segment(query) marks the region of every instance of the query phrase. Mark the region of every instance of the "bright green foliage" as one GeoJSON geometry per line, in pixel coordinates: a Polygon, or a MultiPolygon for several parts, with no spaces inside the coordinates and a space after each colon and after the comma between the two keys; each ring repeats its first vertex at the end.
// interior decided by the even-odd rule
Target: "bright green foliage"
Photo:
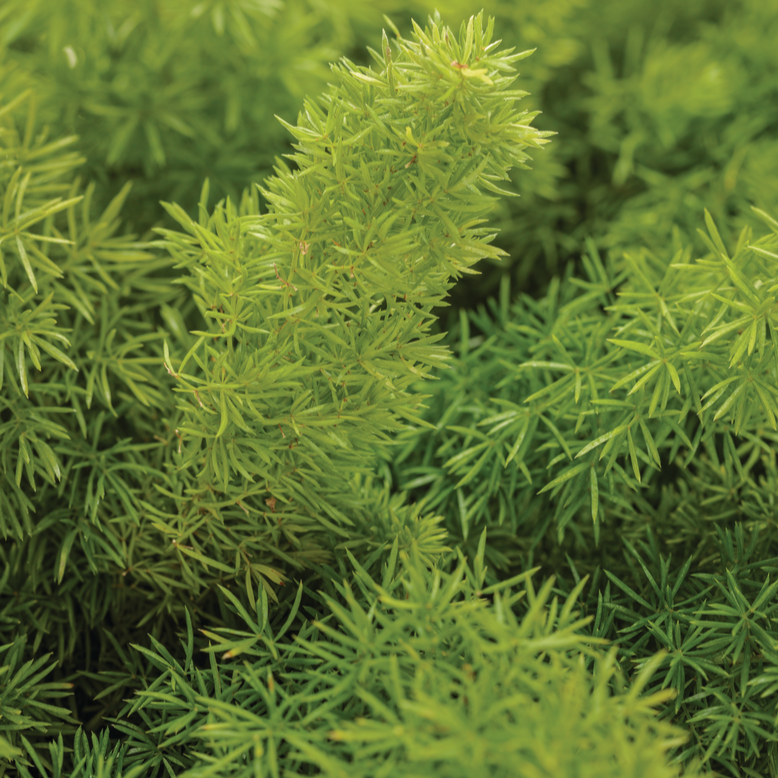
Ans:
{"type": "MultiPolygon", "coordinates": [[[[163,351],[158,314],[176,338],[179,352],[189,345],[178,288],[158,274],[172,264],[129,236],[114,237],[126,189],[93,221],[90,185],[81,201],[77,182],[59,182],[78,160],[35,136],[32,103],[23,137],[15,132],[8,105],[7,155],[16,164],[4,167],[5,238],[16,253],[4,261],[3,349],[4,391],[2,534],[25,541],[4,551],[15,587],[24,587],[42,611],[38,620],[42,633],[49,619],[81,622],[74,600],[91,603],[85,626],[96,627],[110,610],[133,625],[171,608],[171,600],[211,588],[213,573],[281,582],[282,576],[265,561],[301,565],[326,558],[329,533],[317,543],[297,537],[324,527],[345,538],[343,508],[357,509],[359,497],[349,484],[355,467],[400,416],[410,416],[419,399],[403,392],[410,379],[445,355],[425,333],[432,308],[454,281],[448,280],[493,250],[477,219],[488,207],[474,186],[492,187],[511,163],[523,163],[522,145],[539,144],[541,137],[511,105],[522,93],[508,91],[510,54],[497,58],[485,51],[492,33],[471,27],[461,43],[436,41],[436,58],[423,54],[423,42],[404,44],[380,73],[343,65],[341,86],[322,104],[337,128],[334,150],[308,151],[297,161],[346,150],[315,176],[280,172],[271,189],[297,188],[297,195],[320,206],[292,239],[282,205],[259,218],[256,196],[245,196],[239,218],[228,201],[197,229],[203,245],[172,233],[165,233],[178,264],[193,266],[195,300],[211,328],[189,356],[212,378],[184,374],[179,378],[191,400],[180,421],[172,418],[172,394],[159,380],[163,351]],[[376,160],[359,171],[381,183],[364,201],[358,189],[353,213],[362,217],[363,205],[373,208],[375,218],[360,231],[319,193],[329,176],[355,174],[353,141],[368,142],[367,135],[342,117],[357,106],[376,115],[376,160]],[[358,341],[349,333],[382,299],[388,304],[358,341]],[[225,331],[206,308],[218,302],[233,320],[225,331]],[[389,261],[396,250],[406,253],[405,282],[389,261]],[[154,593],[159,602],[150,615],[136,592],[154,593]],[[389,300],[389,279],[398,282],[403,301],[389,300]],[[448,143],[462,144],[460,159],[445,152],[448,143]],[[479,56],[490,71],[463,66],[479,56]],[[202,441],[215,452],[196,462],[202,441]],[[231,237],[243,241],[232,262],[231,237]],[[130,592],[116,595],[110,589],[131,583],[130,592]],[[309,295],[291,303],[298,285],[309,295]],[[407,144],[436,144],[413,153],[407,144]],[[219,239],[228,242],[224,257],[218,257],[219,239]],[[427,208],[436,222],[423,230],[427,208]],[[226,517],[233,521],[227,534],[219,526],[226,517]],[[52,597],[50,584],[68,582],[52,597]],[[193,264],[207,247],[207,263],[193,264]],[[38,382],[31,379],[31,366],[42,373],[38,382]],[[348,437],[336,431],[340,415],[348,437]],[[293,284],[279,278],[297,272],[293,284]],[[37,588],[49,590],[38,604],[37,588]],[[85,416],[96,402],[103,410],[85,416]],[[294,471],[309,481],[301,488],[294,471]],[[420,196],[436,202],[418,206],[420,196]],[[197,445],[177,449],[194,437],[197,445]],[[311,341],[301,352],[301,335],[311,341]],[[68,198],[51,199],[61,189],[68,198]]],[[[59,648],[60,656],[74,651],[74,631],[59,648]]],[[[352,191],[344,177],[337,194],[352,191]]]]}
{"type": "MultiPolygon", "coordinates": [[[[506,169],[525,160],[523,147],[541,144],[543,134],[529,127],[532,118],[512,106],[523,94],[511,89],[510,63],[524,55],[495,55],[491,29],[481,31],[480,21],[469,26],[462,42],[416,31],[417,42],[401,42],[393,53],[385,37],[377,72],[345,63],[335,70],[339,82],[320,103],[308,102],[293,133],[299,141],[295,173],[282,166],[265,187],[271,210],[260,217],[255,197],[245,196],[238,210],[229,201],[208,215],[202,198],[199,224],[174,205],[167,208],[188,232],[161,231],[177,266],[190,272],[181,281],[190,289],[205,325],[188,348],[166,353],[166,369],[175,378],[179,401],[177,477],[165,492],[182,496],[175,520],[158,509],[156,523],[175,543],[193,546],[191,557],[229,571],[230,551],[221,538],[205,546],[193,533],[244,511],[247,533],[270,511],[269,530],[287,535],[292,560],[307,553],[295,536],[319,525],[346,538],[352,474],[372,467],[372,454],[405,419],[416,419],[419,397],[405,390],[447,356],[429,333],[435,307],[458,276],[482,256],[497,256],[488,231],[479,226],[492,201],[480,189],[495,190],[506,169]]],[[[260,549],[248,538],[241,542],[243,556],[260,549]]]]}
{"type": "Polygon", "coordinates": [[[0,776],[151,778],[164,775],[346,775],[697,776],[700,769],[743,778],[778,776],[778,642],[776,492],[778,222],[771,160],[776,159],[775,0],[495,3],[507,51],[492,41],[492,23],[475,16],[456,35],[435,19],[406,38],[384,36],[368,70],[349,48],[388,11],[401,27],[421,5],[289,1],[9,2],[0,7],[0,671],[0,776]],[[558,143],[530,125],[539,106],[558,143]],[[450,294],[455,306],[445,335],[437,319],[450,294]],[[85,160],[90,184],[73,177],[85,160]],[[524,173],[531,148],[538,170],[524,173]],[[322,66],[346,52],[331,74],[322,66]]]}
{"type": "MultiPolygon", "coordinates": [[[[30,103],[24,135],[18,134],[9,120],[3,136],[7,164],[3,165],[0,186],[4,203],[0,268],[4,288],[0,293],[0,374],[2,422],[0,433],[3,490],[0,496],[0,533],[21,539],[33,530],[33,511],[56,500],[61,506],[65,483],[75,487],[101,433],[107,415],[118,416],[115,406],[136,403],[146,408],[162,403],[162,393],[151,385],[152,374],[147,366],[158,360],[140,353],[145,344],[161,339],[144,313],[177,293],[168,283],[153,280],[153,275],[170,261],[154,257],[130,235],[116,236],[119,212],[127,187],[95,220],[91,211],[92,185],[82,196],[78,180],[68,180],[68,173],[80,159],[66,149],[75,139],[47,142],[46,134],[34,135],[34,103],[30,103]],[[84,413],[96,402],[106,410],[86,420],[84,413]],[[119,331],[116,324],[124,319],[129,323],[119,331]]],[[[122,496],[120,475],[108,473],[100,481],[90,476],[85,500],[64,499],[71,517],[58,522],[60,528],[77,524],[82,516],[96,522],[96,507],[107,482],[122,496]]],[[[60,558],[63,571],[68,550],[60,558]]]]}
{"type": "MultiPolygon", "coordinates": [[[[67,581],[54,597],[66,597],[44,618],[78,620],[71,596],[90,603],[87,625],[94,629],[109,611],[134,627],[177,609],[193,596],[206,597],[217,581],[237,576],[250,586],[282,582],[279,566],[298,568],[324,560],[337,540],[361,540],[345,528],[369,524],[353,474],[368,469],[372,452],[402,418],[413,418],[420,399],[404,389],[446,356],[427,331],[433,306],[480,255],[498,255],[479,219],[490,205],[476,186],[494,190],[510,164],[523,164],[525,145],[539,145],[543,137],[513,105],[523,94],[511,89],[510,63],[522,55],[494,54],[490,31],[470,24],[461,41],[428,40],[419,29],[417,43],[400,41],[379,72],[343,63],[340,82],[318,108],[309,102],[296,134],[311,135],[309,116],[322,115],[328,140],[300,145],[297,174],[282,169],[267,185],[272,210],[260,217],[256,194],[245,194],[238,209],[229,200],[207,215],[204,194],[199,223],[190,220],[179,206],[168,206],[189,234],[164,231],[161,244],[99,243],[104,231],[111,235],[120,201],[114,201],[92,227],[86,197],[81,228],[72,209],[67,222],[74,271],[53,296],[72,306],[73,361],[86,382],[77,386],[74,372],[52,375],[48,391],[68,391],[48,401],[60,414],[71,401],[71,428],[56,428],[64,441],[51,449],[52,464],[37,504],[47,510],[31,539],[7,552],[15,583],[31,592],[67,581]],[[172,263],[146,251],[168,247],[178,267],[189,271],[179,285],[158,274],[172,263]],[[176,412],[169,387],[159,379],[163,360],[183,396],[176,412]],[[180,287],[190,288],[195,306],[180,305],[180,287]],[[156,310],[173,337],[163,345],[156,310]],[[23,580],[28,559],[39,559],[31,579],[23,580]],[[94,399],[106,410],[83,420],[94,399]],[[375,144],[374,159],[365,158],[359,149],[375,144]],[[194,338],[187,332],[185,316],[195,322],[194,338]],[[98,342],[87,340],[100,321],[98,342]],[[478,57],[484,67],[464,68],[478,57]],[[77,263],[88,263],[95,279],[77,263]]],[[[6,450],[17,457],[16,480],[3,470],[18,504],[9,503],[6,531],[22,538],[31,503],[20,485],[24,467],[32,488],[36,469],[29,456],[27,439],[11,424],[6,450]]],[[[26,356],[9,386],[16,403],[40,415],[25,390],[26,356]]],[[[21,257],[15,278],[26,290],[21,257]]],[[[73,632],[60,653],[74,650],[73,632]]],[[[54,604],[49,595],[40,606],[46,611],[54,604]]]]}
{"type": "MultiPolygon", "coordinates": [[[[5,224],[18,253],[6,262],[3,355],[12,368],[5,372],[4,505],[4,586],[16,594],[4,603],[6,625],[29,624],[36,652],[54,636],[60,659],[89,652],[95,638],[101,660],[96,674],[88,659],[80,680],[95,702],[87,708],[96,723],[149,673],[123,650],[135,630],[150,626],[158,639],[171,632],[165,613],[182,614],[186,598],[202,612],[225,600],[216,583],[239,579],[255,602],[266,603],[285,576],[272,566],[305,568],[331,557],[334,545],[382,549],[390,539],[402,553],[434,566],[444,549],[437,521],[357,476],[370,473],[371,457],[402,418],[416,419],[420,398],[406,388],[447,356],[427,331],[447,291],[482,255],[498,256],[482,218],[494,202],[480,190],[494,191],[510,166],[525,163],[524,147],[540,145],[544,135],[528,126],[534,115],[516,112],[511,63],[525,55],[499,54],[479,16],[462,28],[459,39],[436,23],[410,41],[383,42],[377,71],[342,63],[337,84],[320,103],[308,102],[294,132],[299,138],[296,173],[281,166],[264,190],[271,211],[261,216],[256,194],[244,194],[239,208],[222,201],[209,216],[203,191],[199,222],[191,221],[179,206],[167,206],[189,234],[161,230],[164,242],[140,245],[130,235],[114,239],[126,187],[96,221],[91,215],[92,185],[81,199],[78,182],[57,184],[69,199],[33,200],[56,192],[32,174],[66,176],[75,159],[61,158],[39,170],[28,161],[60,150],[33,136],[34,114],[30,106],[24,138],[17,134],[9,107],[5,201],[17,220],[5,224]],[[172,393],[157,377],[164,363],[183,399],[174,411],[172,393]],[[191,274],[176,285],[169,276],[172,263],[191,274]],[[181,287],[189,287],[195,306],[181,305],[181,287]],[[57,412],[65,422],[54,429],[44,419],[57,412]],[[186,332],[198,312],[206,329],[186,332]],[[163,342],[158,315],[173,336],[163,342]],[[169,249],[172,261],[151,252],[169,249]],[[107,620],[117,627],[95,632],[107,620]],[[41,374],[32,381],[29,363],[41,374]]],[[[40,769],[60,763],[61,749],[46,756],[46,740],[33,744],[14,726],[11,744],[40,769]]],[[[123,734],[149,745],[146,730],[129,723],[123,734]]],[[[109,770],[104,747],[95,746],[93,770],[109,770]]],[[[50,687],[29,682],[38,696],[50,687]]],[[[662,748],[650,745],[662,765],[662,748]]]]}

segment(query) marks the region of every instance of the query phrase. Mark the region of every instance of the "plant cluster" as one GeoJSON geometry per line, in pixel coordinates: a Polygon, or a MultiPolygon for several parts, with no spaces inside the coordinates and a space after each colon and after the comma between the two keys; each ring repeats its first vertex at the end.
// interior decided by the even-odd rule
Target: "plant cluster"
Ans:
{"type": "Polygon", "coordinates": [[[665,685],[678,693],[668,713],[693,730],[698,757],[717,760],[736,776],[745,765],[755,774],[770,774],[778,745],[773,677],[778,667],[775,568],[778,537],[774,506],[777,379],[775,305],[778,222],[762,212],[768,233],[755,241],[746,226],[735,248],[728,252],[710,216],[702,239],[710,245],[706,256],[691,262],[691,246],[670,248],[663,259],[647,251],[604,265],[592,244],[584,259],[585,279],[569,273],[540,299],[521,299],[512,306],[497,304],[461,321],[458,361],[435,386],[427,415],[437,428],[400,433],[400,453],[392,461],[398,487],[417,498],[421,509],[441,513],[458,547],[470,549],[485,527],[496,542],[486,552],[491,565],[506,572],[529,563],[566,574],[571,584],[587,573],[598,583],[589,593],[589,607],[610,610],[609,626],[595,633],[621,644],[625,668],[644,662],[658,650],[667,650],[665,685]],[[471,323],[483,333],[471,338],[471,323]]]}
{"type": "MultiPolygon", "coordinates": [[[[762,37],[778,17],[773,2],[592,4],[579,0],[494,7],[506,36],[529,50],[500,49],[493,18],[471,17],[456,34],[435,15],[405,38],[391,22],[367,68],[359,53],[323,69],[379,23],[369,4],[325,5],[310,0],[59,4],[9,1],[0,11],[0,203],[0,777],[359,776],[778,776],[778,558],[775,503],[778,400],[778,223],[766,160],[774,148],[775,52],[762,37]],[[541,105],[559,140],[531,126],[541,105]],[[515,88],[520,60],[535,98],[515,88]]],[[[398,1],[384,9],[398,16],[432,10],[398,1]]]]}

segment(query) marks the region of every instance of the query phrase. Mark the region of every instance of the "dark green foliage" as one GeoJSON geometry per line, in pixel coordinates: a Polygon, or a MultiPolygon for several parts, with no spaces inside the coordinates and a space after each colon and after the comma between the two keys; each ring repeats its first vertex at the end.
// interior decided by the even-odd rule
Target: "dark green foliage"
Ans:
{"type": "MultiPolygon", "coordinates": [[[[551,144],[533,158],[533,175],[514,176],[513,185],[522,198],[501,201],[494,218],[501,231],[498,243],[511,257],[495,266],[488,259],[481,278],[453,294],[457,305],[470,308],[498,294],[500,275],[510,273],[514,288],[537,294],[569,260],[578,261],[585,238],[591,237],[601,252],[647,248],[661,252],[674,226],[680,228],[682,241],[704,249],[696,234],[701,211],[707,207],[727,240],[736,239],[743,225],[759,226],[749,209],[750,204],[769,210],[776,201],[776,96],[778,3],[774,0],[693,0],[681,4],[670,0],[602,0],[558,0],[542,3],[494,3],[486,8],[497,15],[504,37],[521,48],[539,49],[521,68],[522,83],[529,92],[528,107],[543,110],[543,128],[556,130],[565,142],[551,144]]],[[[470,13],[461,0],[446,2],[446,14],[470,13]]],[[[396,20],[401,9],[415,10],[416,2],[397,0],[391,13],[396,20]]]]}
{"type": "Polygon", "coordinates": [[[285,0],[234,0],[227,2],[124,0],[64,0],[55,4],[46,0],[7,0],[0,12],[0,21],[5,20],[2,41],[7,71],[23,85],[34,87],[45,110],[45,119],[80,136],[80,145],[88,159],[88,174],[113,193],[129,178],[140,178],[133,191],[130,213],[136,228],[160,220],[159,199],[175,200],[188,209],[193,208],[204,177],[210,177],[217,195],[238,198],[243,188],[265,176],[286,140],[284,130],[272,116],[294,117],[305,94],[318,93],[326,85],[330,63],[353,38],[351,18],[343,13],[344,4],[285,0]]]}
{"type": "MultiPolygon", "coordinates": [[[[483,548],[472,568],[461,562],[452,573],[430,572],[417,557],[401,564],[396,541],[380,573],[372,576],[350,555],[353,584],[332,575],[329,595],[306,590],[301,582],[285,623],[269,614],[267,596],[261,591],[250,613],[225,589],[242,628],[205,631],[209,645],[194,637],[190,621],[179,661],[157,642],[139,650],[157,672],[155,681],[126,705],[112,726],[128,739],[115,758],[129,776],[158,774],[162,768],[188,776],[310,774],[355,776],[488,774],[497,776],[520,775],[672,776],[662,751],[685,739],[678,729],[655,721],[651,708],[669,695],[639,696],[653,669],[648,666],[631,685],[625,684],[612,655],[592,649],[597,640],[581,636],[574,592],[562,603],[551,597],[552,580],[536,593],[527,573],[484,589],[483,548]],[[194,661],[199,649],[210,656],[205,667],[194,661]],[[303,597],[312,604],[302,607],[312,620],[304,619],[299,606],[303,597]]],[[[77,736],[74,762],[87,750],[77,736]]]]}
{"type": "MultiPolygon", "coordinates": [[[[709,255],[692,263],[691,247],[669,247],[662,258],[645,250],[604,265],[593,245],[583,258],[586,280],[570,275],[539,300],[522,299],[512,308],[493,306],[495,322],[484,310],[471,319],[485,331],[472,351],[468,317],[461,320],[460,366],[445,375],[436,389],[437,408],[427,413],[438,422],[436,433],[413,431],[400,436],[406,453],[394,458],[395,465],[420,454],[419,435],[425,442],[421,463],[403,471],[417,478],[405,487],[427,486],[439,471],[428,466],[434,456],[457,480],[445,494],[447,501],[460,500],[455,491],[468,484],[496,499],[507,486],[510,498],[501,502],[496,524],[503,524],[515,493],[549,492],[560,536],[575,516],[586,514],[593,525],[640,516],[639,506],[631,503],[660,482],[660,469],[676,465],[691,478],[709,461],[715,467],[730,464],[742,480],[770,451],[762,441],[776,426],[778,387],[776,379],[774,296],[778,222],[760,211],[772,232],[753,242],[750,229],[745,227],[730,258],[711,218],[706,213],[709,255]]],[[[467,499],[461,504],[462,534],[489,513],[486,503],[467,499]]],[[[443,497],[427,487],[424,501],[435,509],[443,497]]],[[[679,527],[668,529],[677,543],[679,527]]],[[[514,516],[511,529],[515,532],[519,518],[514,516]]]]}
{"type": "MultiPolygon", "coordinates": [[[[437,383],[427,418],[438,420],[437,429],[401,433],[402,453],[393,460],[400,487],[418,496],[421,509],[441,512],[460,546],[470,547],[485,525],[496,542],[486,553],[492,564],[507,571],[533,559],[549,569],[597,576],[603,606],[614,619],[597,633],[622,646],[622,662],[645,662],[657,649],[669,650],[663,684],[678,691],[671,715],[688,725],[697,740],[687,753],[711,759],[734,774],[747,767],[755,775],[770,774],[777,757],[776,707],[770,684],[778,665],[775,568],[778,539],[773,503],[776,463],[773,446],[778,389],[774,326],[775,250],[778,245],[778,223],[760,211],[769,232],[755,241],[745,227],[734,250],[728,251],[706,213],[708,254],[692,263],[690,246],[670,248],[662,258],[646,251],[604,265],[593,246],[584,258],[585,280],[569,274],[540,300],[525,299],[461,319],[458,364],[437,383]],[[470,320],[484,335],[470,338],[470,320]]],[[[590,607],[598,606],[596,589],[590,607]]]]}
{"type": "Polygon", "coordinates": [[[16,738],[25,740],[25,735],[35,732],[53,736],[61,727],[63,722],[75,723],[68,709],[55,703],[68,695],[73,684],[44,681],[53,668],[49,654],[25,661],[25,635],[21,632],[13,642],[0,648],[0,734],[0,759],[12,758],[20,753],[2,734],[12,734],[16,738]]]}
{"type": "MultiPolygon", "coordinates": [[[[651,672],[650,668],[633,686],[612,694],[609,687],[616,671],[612,657],[593,652],[578,632],[582,624],[574,610],[576,593],[561,605],[550,602],[551,580],[536,594],[525,574],[475,593],[474,586],[483,587],[483,553],[477,556],[472,570],[462,563],[451,573],[429,572],[416,560],[407,564],[403,575],[394,575],[399,546],[395,543],[378,583],[351,557],[353,584],[335,582],[333,596],[317,596],[317,605],[306,609],[313,620],[302,625],[292,641],[279,642],[289,623],[294,622],[302,586],[286,624],[270,630],[258,601],[257,616],[242,612],[243,630],[206,633],[217,644],[206,650],[225,652],[209,673],[178,666],[164,652],[149,656],[166,669],[162,688],[141,693],[131,709],[141,711],[164,710],[176,735],[171,741],[182,743],[194,734],[202,743],[199,759],[185,775],[273,775],[283,762],[289,775],[309,774],[309,764],[326,774],[354,776],[490,774],[496,776],[522,774],[670,775],[655,738],[671,747],[680,733],[655,722],[649,708],[665,695],[650,699],[637,697],[651,672]],[[199,731],[186,703],[171,703],[174,695],[203,704],[199,731]],[[589,694],[599,698],[602,710],[590,713],[589,694]],[[595,664],[590,674],[582,660],[587,654],[595,664]],[[224,661],[239,655],[248,658],[241,664],[224,661]],[[582,774],[579,747],[588,755],[582,774]],[[525,583],[527,588],[513,594],[509,587],[525,583]],[[548,722],[568,723],[549,730],[548,722]],[[482,596],[489,595],[493,602],[487,606],[482,596]],[[581,716],[569,715],[576,706],[581,716]]],[[[186,656],[193,655],[191,632],[186,656]]]]}

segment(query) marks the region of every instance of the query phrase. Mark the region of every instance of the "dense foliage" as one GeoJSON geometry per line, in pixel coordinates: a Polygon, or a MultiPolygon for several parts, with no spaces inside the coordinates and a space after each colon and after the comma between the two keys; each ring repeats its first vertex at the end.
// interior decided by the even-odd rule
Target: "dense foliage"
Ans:
{"type": "Polygon", "coordinates": [[[497,22],[453,1],[423,29],[409,21],[434,11],[420,0],[373,3],[261,0],[131,2],[6,0],[0,17],[0,777],[272,776],[778,776],[778,462],[778,198],[773,167],[778,155],[778,7],[774,0],[492,3],[497,22]]]}

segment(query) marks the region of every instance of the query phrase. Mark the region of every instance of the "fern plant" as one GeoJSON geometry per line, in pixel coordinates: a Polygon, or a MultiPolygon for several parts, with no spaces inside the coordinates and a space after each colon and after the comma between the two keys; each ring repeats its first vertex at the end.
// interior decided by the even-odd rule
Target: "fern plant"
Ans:
{"type": "MultiPolygon", "coordinates": [[[[510,177],[551,134],[532,128],[536,110],[519,110],[515,67],[530,51],[499,50],[492,20],[474,16],[455,34],[436,17],[409,37],[384,35],[369,68],[341,58],[327,92],[304,102],[296,124],[280,122],[295,145],[263,183],[243,189],[283,149],[282,130],[266,131],[267,152],[257,153],[247,118],[267,115],[268,101],[247,105],[257,75],[308,22],[269,3],[165,3],[48,11],[46,2],[6,4],[0,66],[7,97],[0,108],[0,283],[0,776],[423,775],[617,775],[621,776],[778,775],[775,484],[776,384],[775,301],[778,224],[765,208],[743,213],[743,201],[771,192],[748,167],[754,148],[770,148],[753,116],[772,87],[755,76],[771,54],[748,43],[766,11],[744,0],[735,11],[692,3],[661,18],[693,20],[701,39],[668,38],[642,4],[630,10],[559,0],[540,10],[500,9],[513,21],[545,19],[561,45],[528,80],[554,108],[566,147],[531,176],[510,177]],[[512,277],[526,281],[542,243],[549,259],[586,249],[543,290],[512,299],[509,274],[486,305],[452,312],[448,336],[437,319],[459,279],[477,301],[498,282],[491,270],[477,288],[475,263],[506,258],[504,247],[531,246],[512,277]],[[675,61],[687,62],[691,77],[672,94],[659,89],[675,61]],[[595,73],[572,77],[563,101],[555,80],[591,56],[595,73]],[[687,210],[657,210],[652,233],[648,206],[669,194],[687,210]],[[526,196],[522,220],[504,204],[515,185],[526,196]],[[707,197],[704,232],[688,234],[707,197]],[[82,150],[97,181],[81,184],[82,150]],[[732,39],[702,19],[731,21],[732,39]],[[721,151],[697,141],[721,131],[721,151]],[[145,232],[141,240],[121,225],[127,218],[145,232]],[[146,177],[131,190],[125,176],[146,177]]],[[[318,89],[333,29],[344,47],[372,12],[360,6],[341,17],[316,6],[323,47],[300,54],[306,89],[318,89]]],[[[295,88],[286,69],[275,97],[286,118],[295,88]]],[[[545,39],[528,21],[523,40],[545,39]]]]}
{"type": "Polygon", "coordinates": [[[419,399],[406,388],[447,357],[435,344],[442,336],[428,334],[433,310],[456,279],[484,255],[499,255],[481,221],[492,201],[480,189],[495,191],[507,168],[525,163],[524,147],[541,144],[544,135],[528,126],[533,116],[516,112],[512,104],[523,94],[511,89],[510,64],[524,55],[494,55],[491,26],[484,30],[471,22],[461,43],[434,27],[430,37],[418,28],[415,42],[401,42],[395,54],[384,37],[379,72],[344,63],[335,71],[341,82],[319,104],[308,102],[293,133],[299,141],[295,172],[281,167],[263,191],[271,205],[268,214],[258,215],[256,197],[246,196],[239,210],[227,202],[208,217],[203,196],[199,224],[177,207],[167,206],[189,234],[162,232],[177,266],[190,271],[183,279],[207,325],[177,354],[165,358],[181,401],[176,485],[166,491],[178,498],[180,518],[172,522],[158,509],[155,520],[176,544],[193,545],[193,559],[210,555],[192,534],[209,519],[188,519],[195,512],[218,519],[227,511],[256,519],[290,545],[290,558],[306,552],[296,537],[318,525],[345,538],[352,474],[370,468],[371,454],[403,420],[416,420],[419,399]]]}
{"type": "Polygon", "coordinates": [[[571,270],[539,300],[523,299],[509,306],[507,285],[499,303],[463,319],[451,341],[459,346],[456,369],[444,374],[427,411],[436,428],[400,433],[401,452],[391,459],[395,480],[425,510],[440,512],[458,547],[471,550],[484,525],[494,537],[486,558],[507,573],[530,563],[564,575],[572,587],[585,572],[594,576],[587,607],[612,612],[593,633],[620,644],[623,666],[648,661],[658,649],[668,650],[662,686],[676,688],[677,696],[665,714],[688,725],[695,738],[681,759],[697,756],[731,775],[772,774],[778,740],[771,682],[776,664],[775,582],[776,526],[773,506],[776,375],[772,295],[778,224],[766,212],[758,211],[768,231],[757,240],[745,226],[736,246],[728,250],[708,213],[702,238],[709,252],[697,261],[680,240],[661,257],[648,250],[604,263],[592,243],[583,261],[587,277],[576,279],[571,270]]]}

